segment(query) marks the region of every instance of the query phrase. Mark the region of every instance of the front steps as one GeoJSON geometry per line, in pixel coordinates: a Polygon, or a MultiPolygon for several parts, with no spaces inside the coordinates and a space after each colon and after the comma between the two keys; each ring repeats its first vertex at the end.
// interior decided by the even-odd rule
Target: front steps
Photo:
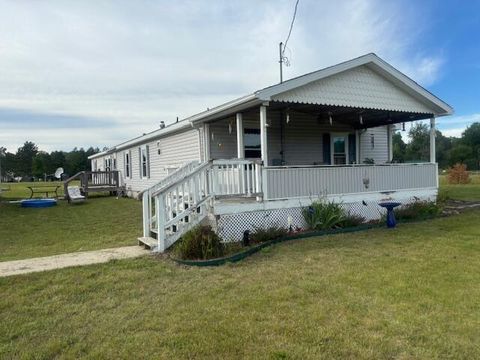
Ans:
{"type": "Polygon", "coordinates": [[[150,237],[139,237],[138,240],[138,244],[139,246],[143,246],[144,248],[149,250],[153,250],[158,246],[158,242],[157,239],[150,237]]]}

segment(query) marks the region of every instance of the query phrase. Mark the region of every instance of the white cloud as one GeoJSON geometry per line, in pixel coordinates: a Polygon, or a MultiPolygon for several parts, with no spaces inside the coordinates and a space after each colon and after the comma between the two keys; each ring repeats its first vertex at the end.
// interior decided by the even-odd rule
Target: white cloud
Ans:
{"type": "MultiPolygon", "coordinates": [[[[34,112],[90,117],[112,120],[118,125],[100,130],[86,128],[75,137],[76,145],[82,146],[112,144],[156,128],[160,120],[171,122],[178,116],[182,118],[278,81],[278,42],[285,39],[293,10],[294,0],[266,1],[182,1],[133,2],[127,1],[98,2],[57,0],[46,2],[27,1],[23,2],[0,1],[0,107],[23,109],[34,112]]],[[[301,0],[295,25],[289,44],[292,66],[285,69],[285,78],[291,77],[374,51],[423,84],[432,84],[439,75],[444,60],[442,54],[423,56],[415,44],[426,29],[421,26],[422,14],[416,13],[414,8],[378,0],[363,0],[329,1],[301,0]]],[[[19,146],[26,138],[37,139],[41,147],[54,146],[69,148],[73,146],[61,130],[40,136],[43,125],[32,120],[32,131],[27,134],[10,129],[0,134],[0,140],[10,148],[19,146]]]]}

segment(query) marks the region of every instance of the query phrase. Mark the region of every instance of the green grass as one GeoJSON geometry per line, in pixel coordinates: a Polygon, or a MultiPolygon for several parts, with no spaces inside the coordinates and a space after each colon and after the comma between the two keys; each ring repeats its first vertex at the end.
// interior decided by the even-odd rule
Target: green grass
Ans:
{"type": "Polygon", "coordinates": [[[346,234],[288,242],[267,249],[239,263],[216,268],[189,268],[178,266],[164,258],[157,259],[149,257],[0,279],[0,358],[157,358],[234,359],[253,358],[292,359],[347,358],[353,359],[392,358],[409,359],[480,358],[480,243],[479,210],[456,216],[401,226],[395,230],[377,229],[354,234],[346,234]]]}
{"type": "MultiPolygon", "coordinates": [[[[30,198],[31,192],[28,186],[54,186],[58,185],[62,186],[57,191],[59,196],[64,196],[63,186],[63,182],[21,182],[19,183],[1,183],[0,186],[1,189],[7,189],[7,191],[1,191],[0,198],[5,200],[20,199],[30,198]]],[[[36,198],[44,197],[44,194],[34,194],[36,198]]],[[[50,194],[51,197],[54,194],[50,194]]]]}
{"type": "Polygon", "coordinates": [[[471,176],[471,182],[468,184],[460,184],[454,185],[448,184],[446,175],[440,175],[439,180],[440,188],[439,190],[442,197],[445,198],[445,197],[456,200],[476,201],[480,201],[480,176],[478,175],[471,176]]]}
{"type": "Polygon", "coordinates": [[[136,239],[141,233],[141,202],[130,199],[110,197],[97,197],[88,199],[85,203],[71,205],[64,201],[59,201],[56,207],[39,209],[21,208],[19,204],[0,203],[0,261],[51,255],[76,251],[90,250],[136,244],[136,239]]]}

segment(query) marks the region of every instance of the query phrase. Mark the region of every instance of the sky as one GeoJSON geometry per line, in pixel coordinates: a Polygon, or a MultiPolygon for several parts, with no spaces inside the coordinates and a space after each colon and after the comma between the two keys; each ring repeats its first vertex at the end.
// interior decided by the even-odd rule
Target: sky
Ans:
{"type": "MultiPolygon", "coordinates": [[[[158,128],[160,121],[170,123],[222,103],[278,82],[278,43],[286,38],[296,0],[188,1],[104,1],[100,0],[70,1],[0,0],[0,145],[13,152],[27,140],[35,142],[42,151],[70,150],[74,147],[109,147],[158,128]]],[[[390,0],[300,0],[295,24],[286,52],[291,64],[284,69],[284,79],[290,78],[371,52],[375,53],[431,91],[456,109],[454,116],[437,119],[438,127],[446,136],[459,136],[466,126],[480,119],[480,0],[390,0]]]]}

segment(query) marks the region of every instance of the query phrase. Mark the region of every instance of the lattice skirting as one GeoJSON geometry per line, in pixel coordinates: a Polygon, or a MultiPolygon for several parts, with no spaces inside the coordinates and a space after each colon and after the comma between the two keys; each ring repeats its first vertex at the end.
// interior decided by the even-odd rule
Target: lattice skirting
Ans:
{"type": "MultiPolygon", "coordinates": [[[[216,226],[217,232],[225,242],[240,241],[245,230],[250,230],[252,233],[255,229],[262,228],[267,228],[273,226],[277,226],[287,228],[292,227],[293,229],[298,228],[304,229],[306,225],[302,215],[302,208],[297,207],[293,208],[286,208],[271,210],[257,211],[223,215],[217,215],[216,226]]],[[[385,209],[379,206],[377,201],[368,202],[362,201],[363,202],[347,203],[341,204],[345,211],[353,215],[363,216],[368,221],[380,219],[385,212],[385,209]]],[[[403,201],[403,206],[416,200],[412,199],[409,201],[403,201]]]]}

